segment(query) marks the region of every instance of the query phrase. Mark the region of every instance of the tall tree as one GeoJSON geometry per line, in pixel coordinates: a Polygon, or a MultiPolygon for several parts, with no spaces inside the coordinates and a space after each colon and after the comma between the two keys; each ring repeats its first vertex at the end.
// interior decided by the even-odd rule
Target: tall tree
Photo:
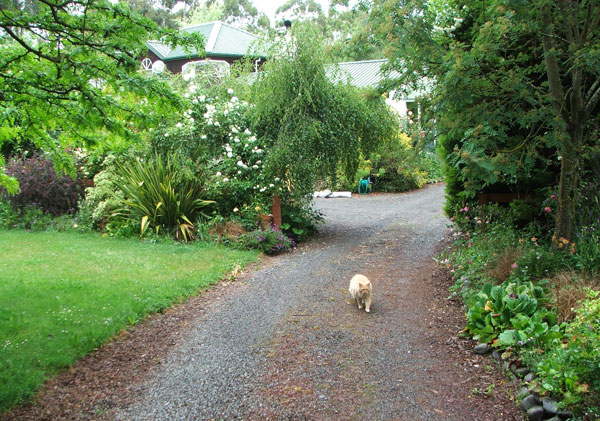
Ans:
{"type": "Polygon", "coordinates": [[[147,0],[127,0],[131,9],[142,16],[154,21],[159,27],[165,27],[171,29],[178,29],[179,25],[173,14],[168,10],[158,6],[151,1],[147,0]]]}
{"type": "MultiPolygon", "coordinates": [[[[386,52],[392,66],[403,74],[400,83],[416,83],[425,76],[436,82],[433,98],[441,144],[446,146],[449,172],[462,180],[460,195],[473,195],[483,187],[499,182],[517,185],[534,180],[551,184],[555,180],[543,180],[544,170],[560,162],[560,192],[554,237],[572,239],[577,191],[582,175],[586,148],[598,144],[598,102],[600,95],[600,32],[598,26],[600,6],[597,0],[524,2],[520,0],[503,1],[407,0],[379,0],[375,4],[372,22],[380,37],[387,42],[386,52]]],[[[458,192],[450,191],[452,197],[458,192]]]]}
{"type": "MultiPolygon", "coordinates": [[[[37,0],[38,12],[32,12],[20,5],[0,9],[0,47],[3,51],[0,60],[0,143],[29,140],[49,151],[59,152],[59,141],[67,137],[93,142],[89,136],[97,127],[124,134],[132,133],[132,125],[145,119],[144,107],[126,100],[131,95],[156,103],[175,104],[178,100],[165,83],[139,72],[140,58],[145,52],[144,40],[163,37],[169,43],[181,43],[202,50],[202,41],[198,36],[181,34],[165,29],[159,29],[155,23],[131,11],[125,3],[114,4],[107,0],[37,0]]],[[[15,185],[3,176],[0,182],[12,189],[15,185]]],[[[0,161],[0,175],[4,165],[0,161]]]]}
{"type": "Polygon", "coordinates": [[[540,3],[541,36],[544,53],[544,61],[551,101],[557,121],[555,127],[559,141],[559,149],[562,160],[559,194],[559,207],[556,222],[555,238],[557,242],[561,237],[573,240],[577,194],[582,175],[583,159],[586,147],[598,141],[600,86],[600,5],[598,1],[591,0],[575,1],[560,0],[556,2],[544,1],[540,3]]]}

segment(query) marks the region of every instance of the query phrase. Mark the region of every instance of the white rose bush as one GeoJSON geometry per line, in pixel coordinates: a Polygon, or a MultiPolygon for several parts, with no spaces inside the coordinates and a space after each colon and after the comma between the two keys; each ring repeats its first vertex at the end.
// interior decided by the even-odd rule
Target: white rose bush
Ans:
{"type": "Polygon", "coordinates": [[[206,197],[215,200],[219,215],[226,217],[235,214],[254,221],[257,213],[269,213],[269,208],[272,197],[282,191],[282,183],[280,179],[269,175],[265,168],[267,152],[264,144],[251,130],[248,114],[252,105],[238,99],[234,94],[233,90],[229,89],[224,97],[199,94],[191,98],[193,135],[203,146],[207,154],[206,173],[206,197]]]}

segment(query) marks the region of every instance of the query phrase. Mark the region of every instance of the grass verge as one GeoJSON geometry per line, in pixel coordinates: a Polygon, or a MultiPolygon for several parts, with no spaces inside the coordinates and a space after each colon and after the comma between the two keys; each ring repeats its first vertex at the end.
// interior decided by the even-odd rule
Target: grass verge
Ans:
{"type": "Polygon", "coordinates": [[[215,283],[236,266],[242,266],[257,259],[257,252],[234,250],[212,244],[181,245],[170,242],[142,243],[137,240],[105,238],[93,235],[64,232],[29,233],[24,231],[0,231],[0,348],[0,413],[31,398],[47,378],[99,346],[125,326],[135,323],[149,313],[159,311],[215,283]]]}

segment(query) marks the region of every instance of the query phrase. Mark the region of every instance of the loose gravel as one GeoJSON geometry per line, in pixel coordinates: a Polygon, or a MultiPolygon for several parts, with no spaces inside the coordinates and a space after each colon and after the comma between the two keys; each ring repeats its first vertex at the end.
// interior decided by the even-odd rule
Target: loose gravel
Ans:
{"type": "MultiPolygon", "coordinates": [[[[432,345],[423,340],[427,322],[417,306],[429,304],[422,301],[419,280],[432,271],[432,258],[440,251],[448,222],[442,211],[443,185],[436,185],[417,192],[397,195],[373,195],[315,200],[315,207],[325,214],[326,221],[317,240],[297,251],[278,258],[275,265],[253,273],[239,291],[214,303],[180,341],[166,363],[139,387],[135,404],[120,410],[117,420],[175,419],[351,419],[369,416],[381,419],[453,419],[445,393],[436,390],[445,387],[451,391],[456,378],[440,378],[437,369],[443,356],[431,351],[432,345]],[[374,284],[373,311],[368,314],[351,305],[347,297],[347,284],[354,273],[364,273],[374,284]]],[[[464,412],[455,415],[468,419],[464,412]]]]}

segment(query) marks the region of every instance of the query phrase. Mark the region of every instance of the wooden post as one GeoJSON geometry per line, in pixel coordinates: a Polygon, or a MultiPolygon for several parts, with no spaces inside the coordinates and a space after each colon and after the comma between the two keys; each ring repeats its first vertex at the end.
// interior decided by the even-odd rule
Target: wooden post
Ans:
{"type": "Polygon", "coordinates": [[[279,196],[274,196],[272,200],[271,214],[273,219],[272,221],[274,226],[278,228],[280,227],[282,223],[281,212],[281,201],[279,196]]]}

